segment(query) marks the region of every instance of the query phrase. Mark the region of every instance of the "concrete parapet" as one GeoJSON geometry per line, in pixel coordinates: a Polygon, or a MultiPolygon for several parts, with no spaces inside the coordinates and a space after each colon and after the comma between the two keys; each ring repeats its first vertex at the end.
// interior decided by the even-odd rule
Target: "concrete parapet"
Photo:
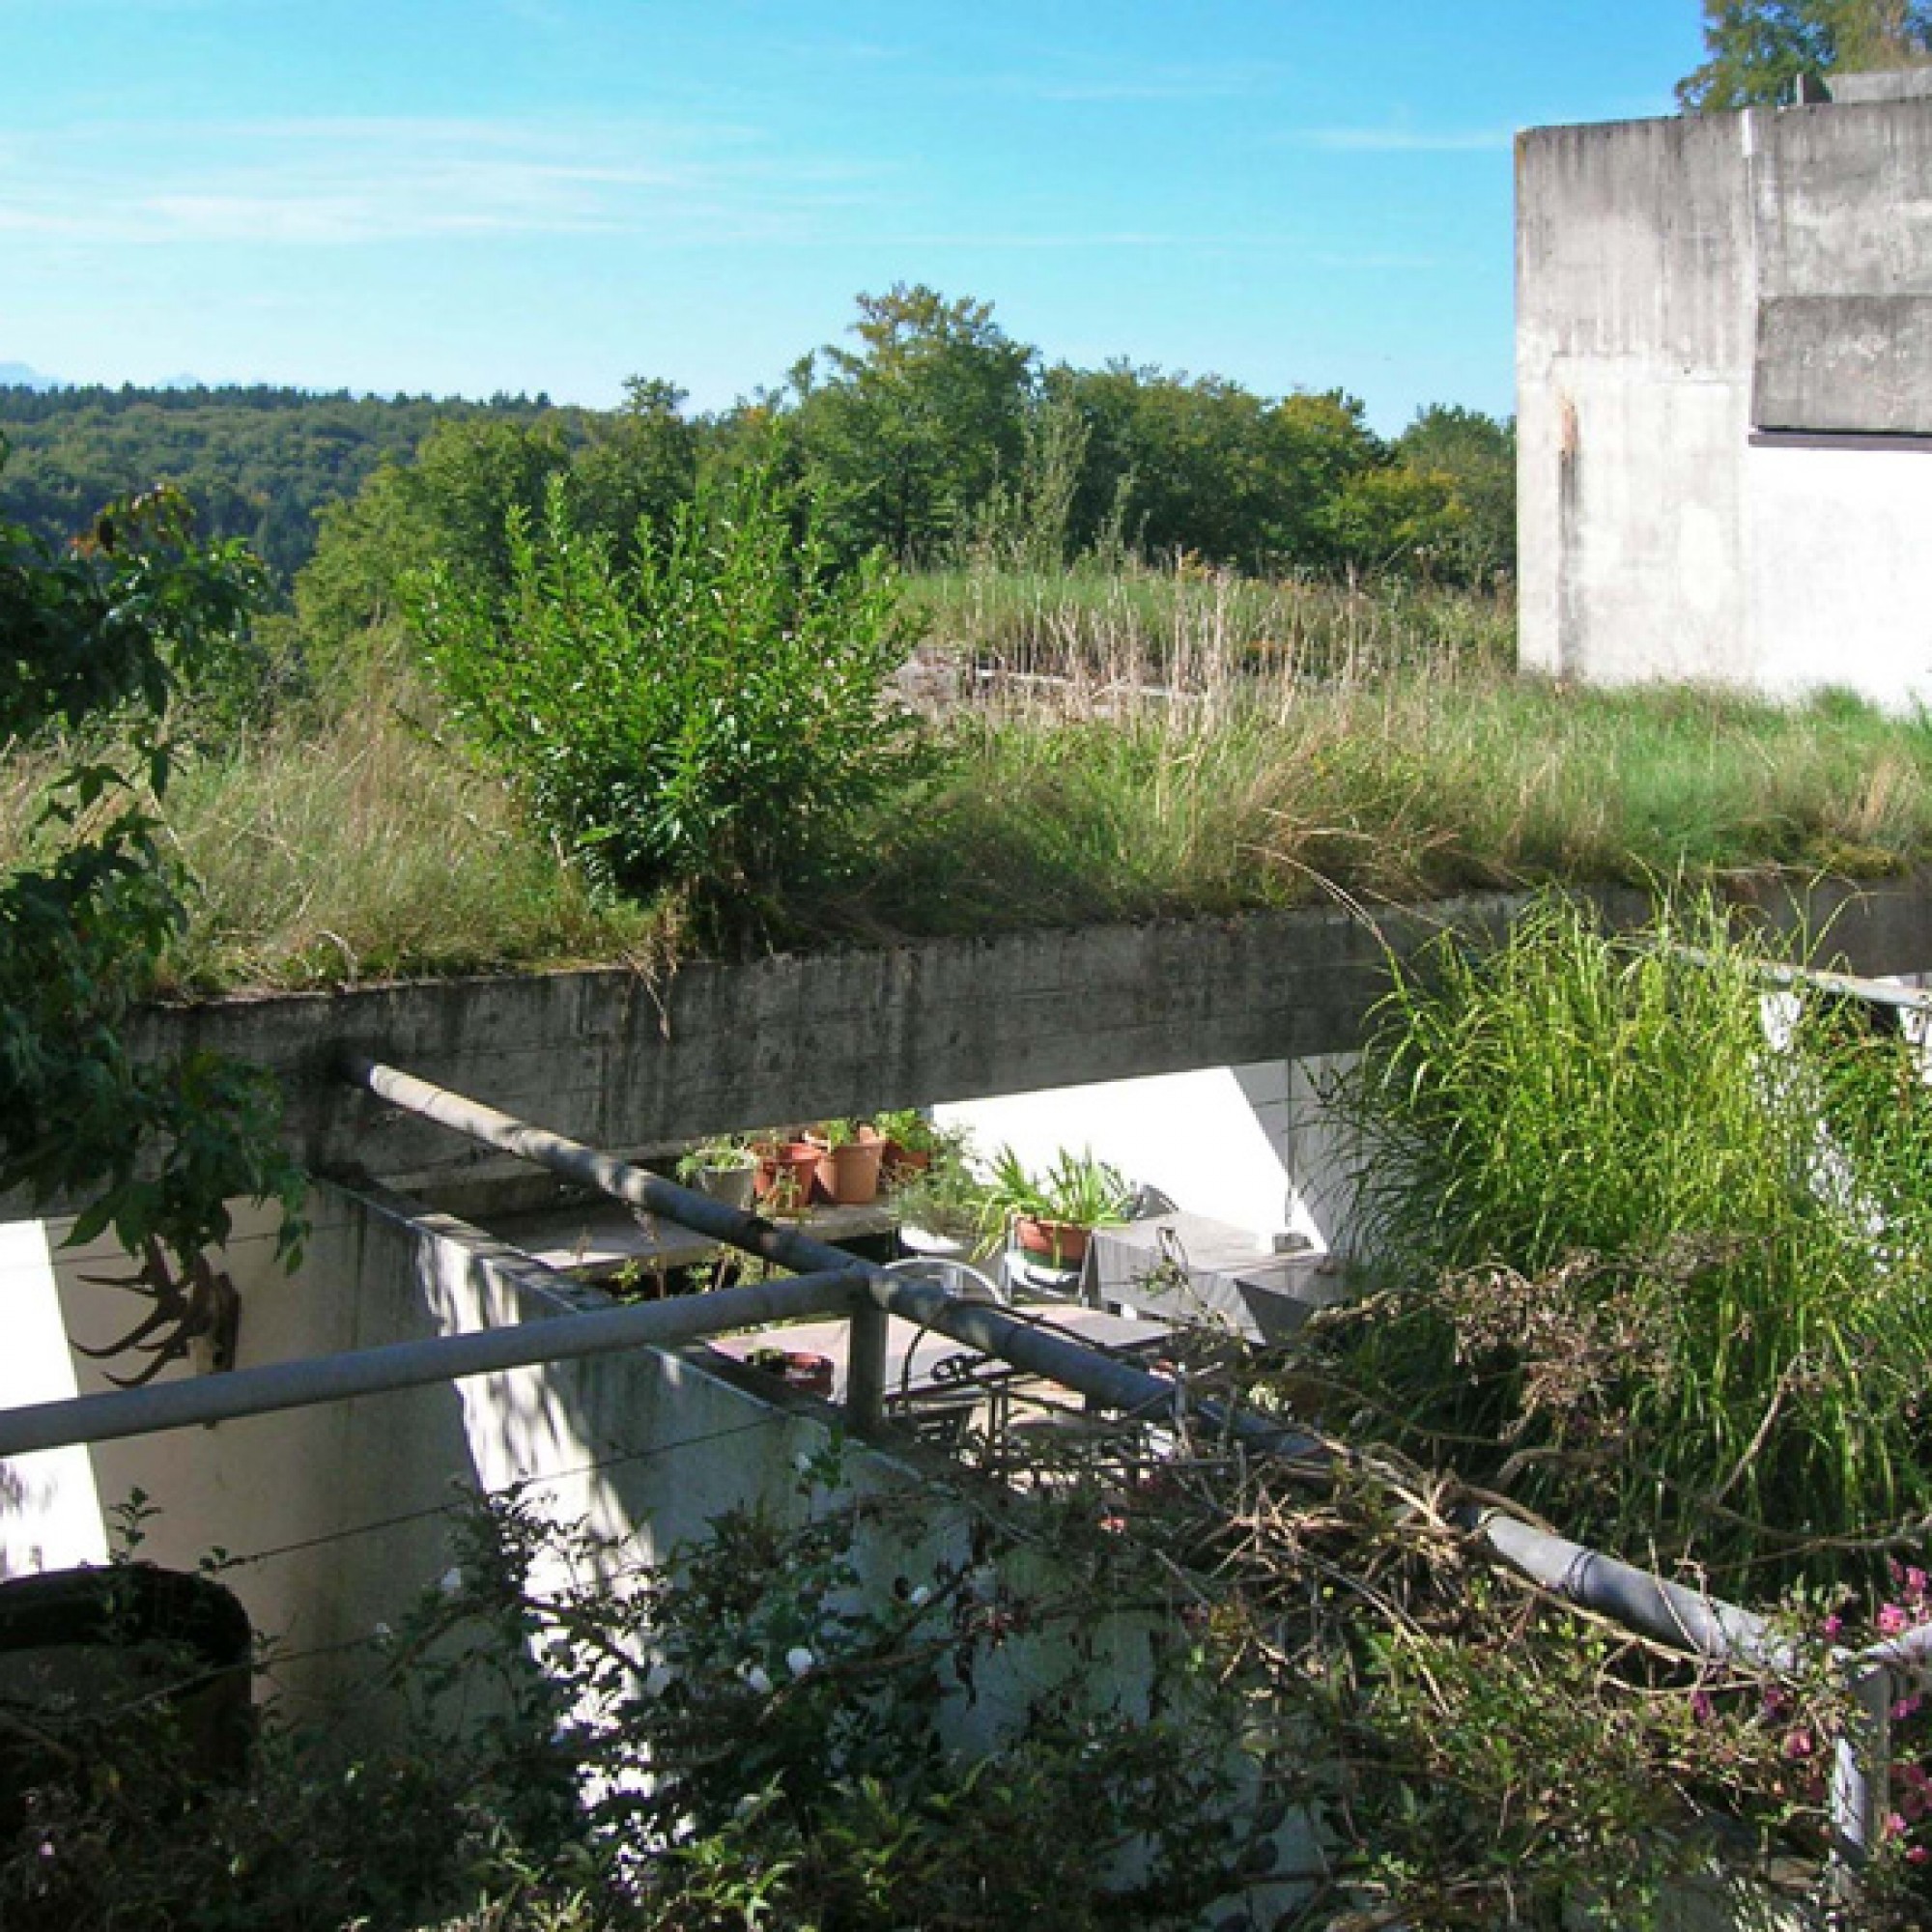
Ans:
{"type": "MultiPolygon", "coordinates": [[[[240,998],[145,1010],[135,1026],[135,1051],[148,1057],[209,1049],[265,1065],[285,1090],[288,1143],[310,1171],[430,1186],[501,1169],[503,1161],[349,1087],[340,1072],[353,1054],[377,1058],[598,1147],[632,1150],[756,1125],[1211,1067],[1299,1060],[1354,1049],[1391,956],[1406,956],[1445,928],[1476,936],[1504,928],[1524,901],[1497,894],[1361,914],[1325,907],[1212,921],[1087,928],[732,962],[694,960],[657,978],[619,968],[388,985],[333,993],[240,998]]],[[[1932,964],[1932,875],[1862,889],[1845,883],[1732,885],[1741,906],[1776,923],[1829,932],[1829,953],[1860,973],[1915,972],[1932,964]]],[[[1640,922],[1649,902],[1634,891],[1598,894],[1614,921],[1640,922]]]]}

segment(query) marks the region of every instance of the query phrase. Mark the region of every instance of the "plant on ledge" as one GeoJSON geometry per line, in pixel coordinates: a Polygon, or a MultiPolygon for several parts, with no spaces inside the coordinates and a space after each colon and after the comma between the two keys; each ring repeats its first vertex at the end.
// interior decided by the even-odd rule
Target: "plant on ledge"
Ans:
{"type": "Polygon", "coordinates": [[[1091,1234],[1096,1229],[1122,1224],[1130,1218],[1138,1190],[1118,1168],[1096,1158],[1090,1150],[1076,1154],[1063,1149],[1042,1175],[1030,1172],[1009,1145],[996,1154],[981,1207],[980,1226],[983,1247],[990,1249],[1010,1231],[1024,1250],[1060,1267],[1078,1267],[1085,1260],[1091,1234]]]}
{"type": "Polygon", "coordinates": [[[14,753],[35,744],[60,761],[41,799],[38,837],[27,860],[0,873],[0,1193],[20,1190],[37,1208],[64,1199],[84,1204],[69,1239],[81,1244],[111,1229],[128,1253],[145,1258],[126,1285],[155,1300],[155,1312],[116,1347],[137,1345],[150,1359],[140,1380],[182,1354],[213,1318],[199,1293],[203,1252],[228,1236],[232,1198],[279,1201],[283,1253],[298,1245],[302,1178],[274,1142],[275,1096],[254,1069],[203,1053],[161,1064],[134,1060],[125,1035],[131,1009],[149,992],[156,957],[184,926],[188,883],[155,813],[178,762],[165,722],[176,696],[222,656],[244,622],[259,572],[240,545],[196,545],[183,498],[161,491],[102,511],[87,536],[59,555],[16,526],[0,520],[0,746],[14,753]],[[113,749],[103,749],[102,723],[113,721],[113,749]]]}
{"type": "Polygon", "coordinates": [[[757,923],[783,879],[839,867],[839,834],[907,768],[911,724],[889,700],[889,682],[913,643],[894,581],[876,560],[838,569],[813,509],[758,470],[705,489],[647,542],[634,569],[620,568],[607,544],[576,527],[561,482],[553,485],[540,526],[513,512],[509,527],[510,585],[501,595],[435,572],[417,582],[413,617],[430,662],[462,720],[494,756],[538,824],[572,852],[596,880],[642,897],[668,890],[689,895],[717,924],[757,923]]]}

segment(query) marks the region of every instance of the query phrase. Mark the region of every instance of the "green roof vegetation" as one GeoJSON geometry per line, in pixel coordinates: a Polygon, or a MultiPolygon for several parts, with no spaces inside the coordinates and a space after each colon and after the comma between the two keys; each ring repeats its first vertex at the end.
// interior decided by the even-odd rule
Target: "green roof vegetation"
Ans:
{"type": "MultiPolygon", "coordinates": [[[[458,731],[435,688],[411,667],[369,662],[350,700],[292,706],[263,724],[209,735],[174,780],[166,814],[199,887],[164,971],[175,987],[317,986],[384,978],[618,960],[641,951],[753,943],[803,947],[1288,907],[1340,895],[1396,900],[1548,881],[1633,882],[1775,869],[1883,877],[1932,857],[1932,729],[1837,695],[1788,707],[1705,689],[1577,689],[1513,675],[1510,606],[1490,593],[1276,582],[1144,571],[1019,576],[991,570],[914,579],[908,595],[929,631],[908,687],[923,693],[922,753],[852,811],[836,844],[777,853],[773,875],[707,923],[677,886],[633,896],[600,884],[497,767],[458,731]]],[[[35,761],[16,758],[0,798],[0,838],[17,851],[29,823],[35,761]]]]}

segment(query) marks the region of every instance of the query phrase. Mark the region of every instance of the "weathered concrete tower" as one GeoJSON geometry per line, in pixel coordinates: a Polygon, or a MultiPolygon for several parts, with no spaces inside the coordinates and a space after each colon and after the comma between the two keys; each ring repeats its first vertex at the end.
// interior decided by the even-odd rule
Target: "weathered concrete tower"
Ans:
{"type": "Polygon", "coordinates": [[[1839,78],[1819,105],[1535,130],[1520,137],[1517,153],[1521,656],[1523,667],[1593,681],[1704,679],[1784,696],[1839,685],[1896,708],[1932,699],[1932,70],[1839,78]]]}

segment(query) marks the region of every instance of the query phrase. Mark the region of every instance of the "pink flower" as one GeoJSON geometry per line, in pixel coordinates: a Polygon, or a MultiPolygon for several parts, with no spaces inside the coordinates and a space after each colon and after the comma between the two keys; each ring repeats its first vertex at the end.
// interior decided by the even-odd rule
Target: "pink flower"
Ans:
{"type": "Polygon", "coordinates": [[[1914,1693],[1899,1698],[1891,1705],[1890,1717],[1894,1721],[1903,1722],[1915,1717],[1922,1707],[1923,1699],[1921,1695],[1914,1693]]]}
{"type": "Polygon", "coordinates": [[[1925,1845],[1914,1844],[1906,1850],[1904,1856],[1907,1861],[1915,1865],[1920,1865],[1927,1861],[1929,1854],[1925,1845]]]}
{"type": "Polygon", "coordinates": [[[1901,1605],[1888,1603],[1880,1607],[1876,1621],[1879,1632],[1886,1635],[1900,1635],[1911,1627],[1911,1621],[1907,1612],[1901,1605]]]}
{"type": "Polygon", "coordinates": [[[1784,1736],[1781,1747],[1781,1753],[1786,1759],[1795,1760],[1809,1757],[1813,1748],[1813,1742],[1809,1732],[1802,1728],[1795,1728],[1784,1736]]]}
{"type": "Polygon", "coordinates": [[[1841,1635],[1844,1627],[1842,1617],[1835,1612],[1825,1616],[1821,1625],[1822,1635],[1828,1640],[1835,1640],[1841,1635]]]}
{"type": "Polygon", "coordinates": [[[1925,1570],[1916,1567],[1908,1567],[1903,1574],[1903,1581],[1906,1592],[1914,1599],[1921,1600],[1925,1597],[1928,1587],[1928,1577],[1925,1570]]]}

